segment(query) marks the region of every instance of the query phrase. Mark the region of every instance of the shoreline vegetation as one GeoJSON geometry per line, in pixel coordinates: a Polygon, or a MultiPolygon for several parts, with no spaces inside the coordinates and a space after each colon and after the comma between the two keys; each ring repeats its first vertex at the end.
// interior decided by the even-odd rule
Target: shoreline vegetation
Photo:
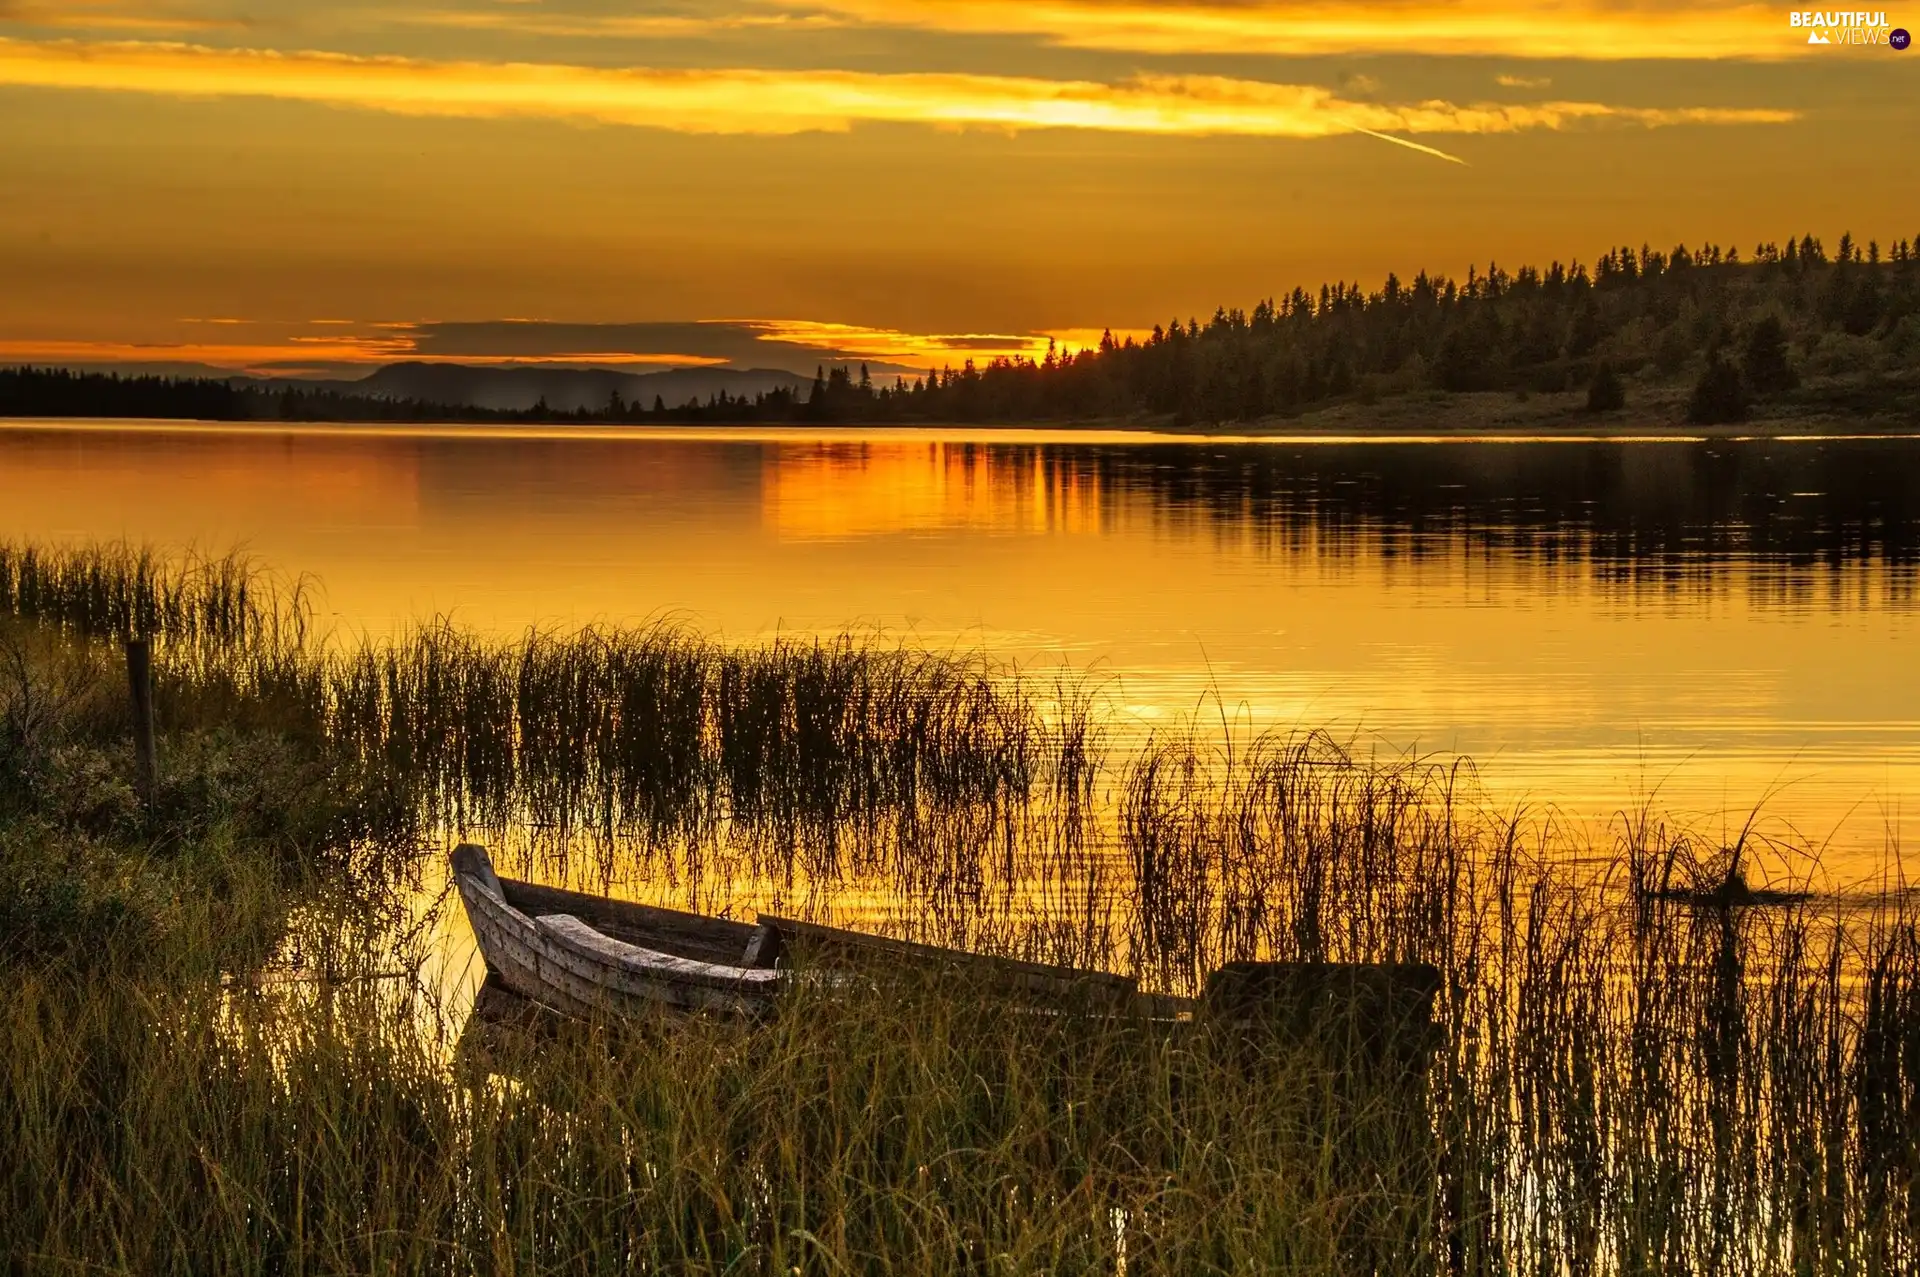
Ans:
{"type": "Polygon", "coordinates": [[[1844,234],[1833,251],[1810,234],[1740,252],[1719,246],[1609,249],[1593,265],[1470,269],[1467,279],[1389,276],[1376,291],[1340,282],[1196,319],[1157,325],[1145,340],[1106,338],[1087,351],[1050,350],[1042,360],[1000,359],[881,384],[859,363],[818,368],[810,389],[691,400],[685,404],[609,402],[596,408],[505,410],[303,387],[295,380],[181,379],[28,368],[0,369],[0,417],[107,417],[193,420],[500,424],[923,425],[1026,423],[1249,433],[1504,430],[1592,433],[1678,428],[1832,432],[1898,429],[1920,422],[1920,240],[1861,244],[1844,234]]]}
{"type": "Polygon", "coordinates": [[[0,546],[0,982],[0,1245],[10,1270],[826,1273],[1890,1273],[1920,1266],[1920,909],[1895,875],[1880,900],[1780,897],[1740,890],[1769,849],[1752,829],[1726,847],[1631,806],[1602,846],[1480,804],[1466,760],[1364,758],[1319,734],[1222,741],[1193,730],[1119,742],[1090,692],[969,657],[856,638],[731,647],[671,626],[488,638],[433,623],[386,642],[338,643],[312,630],[309,587],[235,559],[180,559],[123,547],[0,546]],[[938,984],[809,994],[759,1026],[664,1012],[634,1040],[586,1022],[491,1038],[434,975],[435,865],[463,835],[515,848],[521,863],[718,905],[735,881],[782,883],[803,910],[878,900],[901,935],[1132,973],[1169,990],[1225,959],[1432,963],[1444,1039],[1410,1087],[1362,1086],[1364,1046],[1341,1034],[1144,1037],[1121,1019],[1021,1016],[978,991],[938,984]],[[135,797],[122,638],[153,636],[161,772],[151,806],[135,797]]]}

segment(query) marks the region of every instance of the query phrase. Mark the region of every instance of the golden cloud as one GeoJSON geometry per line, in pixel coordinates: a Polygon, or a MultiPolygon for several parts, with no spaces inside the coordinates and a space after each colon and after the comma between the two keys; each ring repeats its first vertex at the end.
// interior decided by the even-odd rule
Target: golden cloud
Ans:
{"type": "Polygon", "coordinates": [[[471,10],[451,9],[412,11],[401,9],[378,13],[377,19],[392,25],[568,38],[608,38],[663,39],[700,37],[733,32],[790,33],[795,31],[840,29],[855,24],[857,20],[833,14],[813,12],[748,12],[698,16],[683,14],[573,14],[528,8],[523,10],[471,10]]]}
{"type": "Polygon", "coordinates": [[[138,0],[59,0],[55,3],[46,3],[41,0],[0,0],[0,21],[45,27],[158,32],[187,32],[239,27],[246,24],[232,19],[209,17],[181,11],[178,5],[143,3],[138,0]]]}
{"type": "Polygon", "coordinates": [[[783,135],[809,131],[844,131],[863,121],[1018,130],[1062,128],[1149,134],[1317,138],[1348,134],[1500,134],[1605,120],[1641,125],[1781,123],[1798,118],[1791,110],[1627,107],[1588,102],[1460,105],[1439,100],[1397,105],[1348,101],[1326,87],[1203,76],[1142,75],[1119,83],[950,73],[880,73],[828,70],[598,68],[563,64],[489,63],[207,47],[181,43],[0,40],[0,84],[156,94],[193,98],[271,98],[424,116],[551,119],[708,133],[783,135]]]}
{"type": "MultiPolygon", "coordinates": [[[[289,365],[375,365],[399,361],[616,367],[636,369],[741,366],[764,362],[745,350],[681,349],[681,345],[702,346],[675,332],[640,335],[659,339],[658,348],[620,339],[620,325],[609,326],[606,343],[597,346],[575,326],[508,320],[480,326],[509,332],[522,323],[529,330],[524,341],[478,345],[453,341],[453,350],[429,340],[446,325],[404,321],[363,324],[343,319],[312,319],[300,327],[323,330],[262,335],[243,341],[199,340],[167,341],[0,339],[0,363],[196,363],[239,371],[279,372],[289,365]],[[586,339],[555,342],[554,328],[564,337],[586,339]]],[[[1015,357],[1042,359],[1051,341],[1064,350],[1097,347],[1103,329],[1065,329],[1036,333],[919,333],[891,328],[800,319],[754,318],[641,326],[668,329],[729,329],[777,348],[769,354],[775,366],[799,368],[791,348],[813,353],[826,363],[873,361],[882,380],[901,369],[926,369],[1015,357]]],[[[179,322],[190,326],[286,328],[286,324],[231,318],[188,318],[179,322]]],[[[1116,339],[1145,337],[1144,330],[1115,330],[1116,339]]]]}
{"type": "Polygon", "coordinates": [[[249,343],[189,342],[135,342],[108,340],[0,339],[0,363],[51,364],[194,363],[239,372],[275,373],[292,364],[375,366],[398,361],[613,367],[645,369],[725,366],[728,360],[710,356],[667,352],[593,351],[523,354],[488,357],[430,355],[420,352],[409,338],[294,336],[249,343]]]}
{"type": "Polygon", "coordinates": [[[1050,345],[1062,352],[1095,349],[1109,331],[1116,341],[1146,339],[1150,329],[1063,328],[1022,334],[958,333],[921,334],[895,329],[806,320],[755,319],[711,322],[735,324],[754,331],[760,340],[786,343],[830,352],[836,360],[873,359],[910,367],[936,369],[971,359],[983,364],[997,358],[1043,359],[1050,345]]]}
{"type": "Polygon", "coordinates": [[[349,336],[336,339],[296,339],[247,343],[215,342],[152,343],[103,340],[0,339],[0,363],[53,364],[132,363],[198,363],[239,371],[295,360],[374,364],[408,356],[410,345],[349,336]]]}
{"type": "Polygon", "coordinates": [[[1360,5],[1282,2],[1188,4],[1149,0],[766,0],[775,8],[878,25],[964,34],[1013,34],[1037,37],[1062,46],[1161,54],[1223,53],[1310,56],[1388,53],[1436,56],[1509,56],[1542,59],[1775,59],[1798,55],[1806,46],[1793,40],[1783,7],[1752,3],[1655,6],[1596,2],[1487,3],[1446,0],[1360,5]]]}
{"type": "Polygon", "coordinates": [[[894,329],[808,320],[760,319],[716,322],[737,324],[755,332],[759,340],[797,345],[830,353],[836,360],[869,359],[917,367],[934,367],[974,359],[983,363],[995,358],[1016,356],[1036,359],[1044,355],[1049,336],[996,334],[917,334],[894,329]]]}

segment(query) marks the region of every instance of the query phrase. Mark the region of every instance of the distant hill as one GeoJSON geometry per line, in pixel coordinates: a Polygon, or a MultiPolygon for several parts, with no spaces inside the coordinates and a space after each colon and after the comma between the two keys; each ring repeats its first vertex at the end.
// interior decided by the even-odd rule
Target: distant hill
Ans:
{"type": "Polygon", "coordinates": [[[295,383],[343,394],[501,411],[527,411],[543,401],[556,412],[604,411],[616,391],[625,403],[650,409],[657,397],[669,408],[679,408],[696,399],[703,403],[723,390],[731,397],[747,399],[782,388],[804,395],[812,381],[787,371],[766,369],[688,368],[635,374],[603,369],[480,366],[441,363],[406,362],[389,365],[360,380],[295,383]]]}

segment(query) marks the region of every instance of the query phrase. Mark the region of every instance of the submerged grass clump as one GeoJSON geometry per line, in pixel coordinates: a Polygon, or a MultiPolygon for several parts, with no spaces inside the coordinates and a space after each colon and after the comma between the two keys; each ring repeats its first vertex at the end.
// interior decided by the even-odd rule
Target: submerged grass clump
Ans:
{"type": "Polygon", "coordinates": [[[1366,759],[1319,733],[1222,743],[1179,731],[1116,747],[1085,687],[1046,689],[983,660],[850,639],[731,648],[673,626],[487,640],[438,624],[389,641],[334,647],[281,623],[161,641],[162,801],[145,811],[130,797],[122,671],[103,625],[165,571],[138,555],[34,553],[27,579],[87,581],[78,610],[8,602],[0,661],[0,859],[14,892],[0,953],[0,1148],[0,1240],[12,1268],[706,1272],[1900,1273],[1920,1270],[1920,916],[1906,894],[1866,900],[1667,890],[1690,864],[1712,879],[1720,861],[1643,810],[1598,849],[1561,826],[1502,817],[1478,800],[1466,763],[1366,759]],[[1020,1015],[979,990],[910,983],[828,997],[809,985],[765,1026],[666,1016],[632,1036],[589,1024],[513,1028],[441,999],[413,882],[455,832],[473,829],[662,898],[772,900],[860,917],[905,935],[1137,973],[1151,986],[1192,992],[1224,961],[1423,962],[1438,968],[1441,1035],[1428,1069],[1382,1077],[1356,1034],[1289,1035],[1257,1015],[1233,1032],[1146,1033],[1124,1020],[1020,1015]]]}

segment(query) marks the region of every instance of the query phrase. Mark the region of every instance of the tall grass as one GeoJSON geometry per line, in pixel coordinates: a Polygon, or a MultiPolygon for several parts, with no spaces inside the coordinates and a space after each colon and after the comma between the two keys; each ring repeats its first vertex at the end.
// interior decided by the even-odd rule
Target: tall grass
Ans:
{"type": "Polygon", "coordinates": [[[696,847],[727,823],[774,847],[801,848],[826,873],[853,844],[864,849],[931,816],[967,807],[1004,815],[1042,789],[1085,803],[1097,764],[1090,707],[1076,689],[1064,688],[1057,708],[1040,703],[1028,682],[982,658],[848,636],[727,647],[677,625],[590,628],[559,634],[534,629],[515,642],[483,638],[440,621],[389,638],[342,643],[312,632],[310,584],[283,582],[244,558],[167,557],[124,547],[53,548],[0,544],[0,612],[92,644],[105,681],[117,639],[150,634],[157,644],[156,683],[161,724],[218,721],[271,725],[316,745],[391,793],[390,820],[498,833],[512,826],[556,831],[548,845],[568,848],[581,838],[696,847]]]}
{"type": "Polygon", "coordinates": [[[760,1026],[664,1015],[632,1036],[589,1025],[516,1030],[435,1004],[424,989],[350,978],[390,954],[343,947],[337,982],[237,995],[209,982],[15,975],[0,1034],[0,1137],[18,1153],[0,1179],[11,1253],[25,1266],[97,1262],[148,1270],[658,1270],[706,1272],[1114,1272],[1245,1272],[1905,1273],[1914,1268],[1919,967],[1914,919],[1894,914],[1847,928],[1809,914],[1641,917],[1537,889],[1515,905],[1516,928],[1455,949],[1443,1001],[1447,1037],[1424,1081],[1355,1087],[1365,1048],[1343,1038],[1302,1041],[1199,1028],[1164,1036],[1115,1019],[1032,1017],[969,988],[901,982],[830,998],[803,982],[781,1013],[760,1026]]]}
{"type": "Polygon", "coordinates": [[[517,643],[494,643],[438,624],[341,654],[327,665],[327,729],[346,756],[412,783],[424,811],[451,822],[492,828],[522,820],[606,838],[628,831],[659,839],[704,837],[723,819],[782,828],[805,825],[831,843],[848,825],[871,825],[892,815],[971,804],[993,807],[1026,799],[1044,770],[1040,722],[1028,691],[981,660],[854,640],[777,640],[752,648],[727,648],[680,628],[586,629],[559,636],[533,630],[517,643]]]}
{"type": "Polygon", "coordinates": [[[1353,1139],[1366,1140],[1374,1175],[1432,1160],[1403,1128],[1338,1100],[1326,1067],[1299,1053],[1247,1060],[1229,1041],[1201,1037],[1175,1046],[1107,1024],[1050,1023],[930,987],[883,1000],[804,1000],[757,1029],[699,1018],[658,1023],[622,1040],[570,1027],[526,1043],[500,1033],[483,1050],[411,1031],[412,1007],[371,983],[325,985],[299,1002],[168,998],[120,986],[83,997],[30,979],[0,1025],[0,1132],[18,1153],[0,1173],[0,1204],[15,1262],[49,1271],[104,1263],[131,1271],[1065,1273],[1129,1272],[1343,1271],[1348,1257],[1381,1255],[1386,1271],[1412,1271],[1428,1220],[1420,1183],[1362,1182],[1345,1171],[1353,1139]]]}
{"type": "Polygon", "coordinates": [[[312,618],[308,582],[281,580],[244,555],[161,554],[150,548],[115,543],[57,547],[0,542],[0,614],[31,619],[86,638],[152,636],[174,644],[229,649],[300,645],[306,638],[312,618]]]}
{"type": "MultiPolygon", "coordinates": [[[[1124,1021],[1023,1017],[975,990],[927,985],[829,999],[803,990],[768,1026],[663,1019],[634,1041],[591,1026],[479,1053],[426,985],[351,981],[245,998],[184,973],[75,981],[57,965],[14,970],[0,1051],[0,1145],[26,1151],[0,1174],[0,1204],[27,1267],[659,1270],[717,1272],[1117,1272],[1313,1272],[1887,1274],[1920,1271],[1920,913],[1908,895],[1759,907],[1661,894],[1670,866],[1714,857],[1649,813],[1621,822],[1611,848],[1491,810],[1465,762],[1366,758],[1319,733],[1223,742],[1180,730],[1116,747],[1084,686],[1049,689],[981,660],[851,640],[729,648],[672,626],[485,640],[441,625],[364,646],[163,643],[163,721],[273,724],[341,776],[355,837],[396,858],[458,826],[581,856],[649,893],[812,888],[824,909],[851,900],[905,934],[1140,973],[1150,985],[1196,992],[1209,970],[1234,959],[1434,964],[1443,1037],[1429,1069],[1396,1086],[1370,1086],[1360,1038],[1142,1032],[1124,1021]]],[[[320,938],[346,975],[396,958],[351,911],[320,938]]]]}

